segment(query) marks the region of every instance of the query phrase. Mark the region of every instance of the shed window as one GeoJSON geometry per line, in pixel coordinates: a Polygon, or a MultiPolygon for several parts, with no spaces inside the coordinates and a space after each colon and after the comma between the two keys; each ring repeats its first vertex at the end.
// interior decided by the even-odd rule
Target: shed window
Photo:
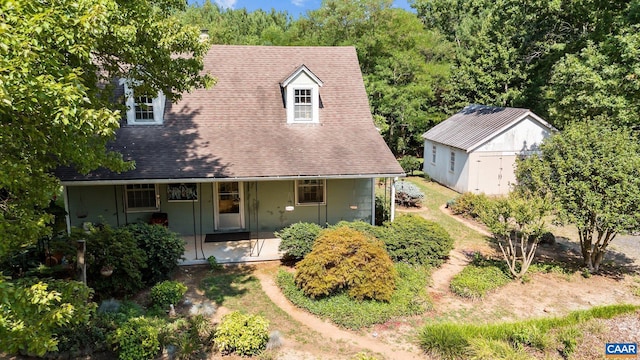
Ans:
{"type": "Polygon", "coordinates": [[[297,205],[314,204],[325,204],[325,180],[317,179],[311,180],[301,180],[296,182],[296,201],[297,205]]]}
{"type": "Polygon", "coordinates": [[[436,162],[436,145],[433,145],[432,148],[432,159],[431,161],[434,165],[436,162]]]}
{"type": "Polygon", "coordinates": [[[455,168],[455,152],[451,151],[450,156],[450,163],[449,170],[450,172],[454,172],[455,168]]]}
{"type": "Polygon", "coordinates": [[[159,210],[158,202],[157,189],[156,185],[152,184],[128,184],[125,189],[126,197],[126,202],[127,212],[157,211],[159,210]]]}

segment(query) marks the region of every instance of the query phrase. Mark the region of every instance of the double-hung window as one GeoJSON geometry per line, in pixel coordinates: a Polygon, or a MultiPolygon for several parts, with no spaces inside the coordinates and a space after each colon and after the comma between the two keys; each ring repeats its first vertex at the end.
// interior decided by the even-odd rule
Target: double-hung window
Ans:
{"type": "Polygon", "coordinates": [[[125,188],[125,192],[127,212],[134,212],[155,211],[159,210],[157,186],[154,184],[128,184],[125,188]]]}
{"type": "Polygon", "coordinates": [[[135,122],[155,122],[154,115],[153,97],[149,96],[138,96],[134,98],[135,104],[135,122]]]}
{"type": "Polygon", "coordinates": [[[456,152],[452,151],[450,153],[450,159],[449,170],[450,172],[454,172],[455,170],[455,153],[456,152]]]}
{"type": "Polygon", "coordinates": [[[297,205],[316,204],[325,204],[325,180],[319,179],[311,179],[309,180],[300,180],[296,182],[296,201],[297,205]]]}
{"type": "Polygon", "coordinates": [[[312,89],[309,88],[305,89],[294,89],[294,121],[299,122],[309,121],[309,122],[313,121],[313,110],[312,93],[312,89]]]}
{"type": "Polygon", "coordinates": [[[432,158],[431,163],[435,164],[436,162],[436,145],[433,145],[432,148],[432,158]]]}

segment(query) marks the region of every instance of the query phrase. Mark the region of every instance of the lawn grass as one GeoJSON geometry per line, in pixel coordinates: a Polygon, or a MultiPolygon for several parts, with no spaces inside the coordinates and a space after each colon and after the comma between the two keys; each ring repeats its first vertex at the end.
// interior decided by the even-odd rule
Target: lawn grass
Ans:
{"type": "Polygon", "coordinates": [[[424,192],[425,196],[422,202],[423,211],[423,215],[429,219],[437,222],[446,229],[458,245],[464,246],[469,245],[486,244],[488,238],[485,236],[459,222],[441,211],[440,207],[450,200],[460,195],[456,192],[434,182],[428,181],[421,177],[409,177],[405,180],[410,181],[416,185],[424,192]]]}
{"type": "Polygon", "coordinates": [[[488,293],[507,284],[513,280],[498,266],[494,265],[482,265],[470,264],[452,279],[450,283],[450,288],[452,292],[459,296],[472,299],[481,299],[488,293]]]}
{"type": "MultiPolygon", "coordinates": [[[[489,348],[495,347],[497,351],[505,346],[510,346],[516,349],[523,346],[542,351],[549,351],[554,344],[562,344],[567,348],[561,351],[572,352],[571,347],[575,347],[573,341],[581,335],[575,327],[593,319],[607,319],[637,311],[640,306],[630,305],[610,305],[572,312],[563,317],[556,317],[533,319],[515,322],[479,325],[466,323],[437,323],[425,325],[420,332],[419,339],[422,349],[445,358],[465,358],[475,356],[478,349],[474,348],[479,339],[493,343],[489,348]]],[[[499,355],[495,353],[484,358],[494,358],[499,355]]],[[[487,352],[487,345],[481,349],[487,352]]]]}
{"type": "Polygon", "coordinates": [[[344,292],[327,297],[315,299],[308,298],[295,284],[293,274],[280,269],[277,278],[277,283],[286,297],[297,306],[303,308],[312,313],[323,318],[327,318],[338,325],[352,329],[357,329],[385,322],[395,317],[421,314],[430,309],[432,305],[426,291],[428,275],[426,268],[416,267],[404,264],[395,264],[399,274],[396,288],[389,302],[383,302],[370,300],[358,301],[351,298],[344,292]]]}

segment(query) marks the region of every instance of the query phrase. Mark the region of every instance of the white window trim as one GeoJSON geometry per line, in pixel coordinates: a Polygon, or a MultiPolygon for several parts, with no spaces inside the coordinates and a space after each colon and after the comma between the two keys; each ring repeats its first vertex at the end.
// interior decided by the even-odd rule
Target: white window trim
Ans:
{"type": "Polygon", "coordinates": [[[303,85],[289,85],[286,89],[287,119],[287,123],[294,124],[310,124],[319,123],[319,86],[315,84],[307,84],[303,85]],[[306,119],[302,120],[295,120],[295,90],[308,90],[311,89],[311,96],[312,118],[309,120],[306,119]]]}
{"type": "Polygon", "coordinates": [[[127,213],[135,213],[152,212],[156,212],[160,210],[159,188],[157,184],[153,184],[155,193],[155,204],[156,204],[155,208],[150,207],[140,208],[133,208],[129,207],[128,198],[128,192],[127,185],[123,185],[124,191],[124,199],[125,209],[127,213]]]}
{"type": "Polygon", "coordinates": [[[295,182],[295,202],[296,206],[310,206],[325,205],[326,203],[326,179],[312,179],[315,180],[320,180],[322,181],[323,193],[323,197],[322,202],[308,202],[300,203],[299,200],[299,182],[297,179],[295,182]]]}
{"type": "Polygon", "coordinates": [[[456,155],[454,151],[452,151],[450,152],[449,167],[449,172],[455,172],[455,161],[456,155]]]}
{"type": "Polygon", "coordinates": [[[153,121],[145,120],[136,120],[135,107],[135,95],[129,81],[123,80],[121,82],[124,86],[127,110],[126,114],[127,120],[127,125],[159,125],[163,124],[164,112],[166,97],[161,90],[158,92],[157,96],[153,98],[152,102],[154,118],[153,121]]]}

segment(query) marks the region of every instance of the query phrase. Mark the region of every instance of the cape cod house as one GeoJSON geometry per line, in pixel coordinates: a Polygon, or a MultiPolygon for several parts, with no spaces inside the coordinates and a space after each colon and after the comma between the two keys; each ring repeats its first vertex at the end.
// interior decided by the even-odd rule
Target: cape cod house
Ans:
{"type": "Polygon", "coordinates": [[[187,92],[179,102],[171,103],[160,94],[153,98],[133,94],[126,81],[121,81],[120,92],[129,107],[111,147],[137,163],[134,170],[119,174],[100,169],[83,177],[71,169],[59,169],[57,174],[63,183],[68,226],[82,226],[85,222],[106,223],[116,226],[140,221],[163,223],[183,236],[195,253],[185,254],[187,260],[206,259],[208,242],[224,241],[230,247],[234,241],[250,240],[248,254],[226,257],[221,261],[241,261],[260,255],[265,239],[273,238],[273,232],[298,221],[332,224],[342,220],[375,221],[375,179],[405,176],[402,169],[374,126],[355,49],[350,47],[213,46],[204,60],[205,69],[217,79],[215,87],[187,92]]]}
{"type": "Polygon", "coordinates": [[[536,152],[541,142],[555,130],[552,126],[528,109],[474,105],[470,105],[432,128],[424,134],[424,172],[434,180],[460,193],[469,192],[491,195],[507,194],[515,181],[515,164],[517,156],[525,156],[536,152]]]}

